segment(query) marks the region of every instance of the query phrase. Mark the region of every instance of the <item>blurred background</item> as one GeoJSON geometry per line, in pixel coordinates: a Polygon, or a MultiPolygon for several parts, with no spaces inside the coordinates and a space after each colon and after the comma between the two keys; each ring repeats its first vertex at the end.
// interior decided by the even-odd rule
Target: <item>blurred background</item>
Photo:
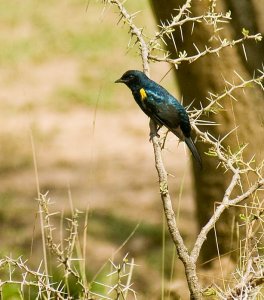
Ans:
{"type": "MultiPolygon", "coordinates": [[[[42,258],[41,234],[39,223],[37,196],[38,179],[41,193],[48,193],[52,203],[50,209],[55,212],[59,211],[66,217],[71,215],[71,199],[75,208],[88,213],[87,246],[86,253],[87,275],[90,280],[109,258],[118,261],[127,254],[135,259],[136,265],[132,281],[140,299],[158,299],[164,275],[168,280],[174,270],[173,280],[184,287],[183,271],[181,264],[173,263],[174,249],[163,223],[163,217],[152,148],[149,142],[148,118],[140,111],[127,88],[122,85],[115,85],[114,81],[129,69],[141,69],[141,62],[136,50],[128,49],[129,37],[127,28],[118,23],[118,13],[102,5],[101,1],[63,0],[52,1],[15,0],[0,2],[1,34],[0,67],[0,185],[1,255],[23,256],[33,266],[38,266],[42,258]],[[116,252],[137,226],[136,231],[126,244],[116,252]],[[34,168],[34,154],[37,162],[37,177],[34,168]],[[162,239],[165,231],[165,243],[162,239]]],[[[164,155],[165,164],[170,175],[169,182],[180,227],[188,245],[195,236],[194,211],[191,174],[188,167],[190,158],[174,136],[169,135],[164,155]]],[[[144,24],[146,32],[155,33],[156,27],[148,1],[127,1],[127,7],[132,13],[141,10],[136,19],[139,26],[144,24]]],[[[151,67],[152,78],[159,82],[170,69],[168,65],[160,63],[151,67]]],[[[176,90],[173,77],[170,72],[161,83],[181,100],[181,94],[176,90]]],[[[61,233],[60,225],[61,215],[53,217],[53,222],[57,228],[55,235],[59,240],[61,233]]],[[[103,269],[98,276],[103,278],[109,270],[103,269]]],[[[84,230],[80,224],[80,233],[84,230]]]]}

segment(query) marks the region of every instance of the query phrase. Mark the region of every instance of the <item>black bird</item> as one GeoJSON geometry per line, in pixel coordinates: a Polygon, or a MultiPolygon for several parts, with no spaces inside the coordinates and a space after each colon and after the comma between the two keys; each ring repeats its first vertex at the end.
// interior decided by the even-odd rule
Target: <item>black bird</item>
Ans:
{"type": "Polygon", "coordinates": [[[123,83],[127,85],[130,90],[131,90],[135,100],[145,114],[151,118],[156,123],[157,131],[163,126],[165,126],[181,140],[185,142],[201,168],[202,168],[202,161],[200,156],[191,137],[191,127],[188,115],[184,107],[164,88],[146,76],[143,72],[136,70],[129,70],[123,74],[121,78],[115,81],[115,83],[123,83]]]}

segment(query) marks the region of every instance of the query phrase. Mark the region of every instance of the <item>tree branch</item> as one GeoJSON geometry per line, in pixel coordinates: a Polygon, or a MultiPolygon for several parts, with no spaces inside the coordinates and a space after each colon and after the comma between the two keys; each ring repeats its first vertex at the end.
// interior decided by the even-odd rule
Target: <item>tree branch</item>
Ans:
{"type": "Polygon", "coordinates": [[[239,172],[236,172],[233,176],[233,177],[229,186],[226,191],[223,199],[221,203],[216,209],[214,213],[208,222],[202,229],[197,238],[194,246],[192,251],[191,252],[191,257],[195,263],[196,262],[197,262],[201,248],[206,239],[209,232],[215,225],[218,220],[221,216],[225,209],[226,209],[231,206],[233,206],[237,204],[246,199],[253,194],[253,193],[264,185],[264,179],[258,181],[253,185],[245,192],[241,195],[232,200],[230,200],[230,196],[234,188],[240,179],[239,172]]]}
{"type": "Polygon", "coordinates": [[[144,39],[142,35],[142,29],[138,28],[134,23],[133,21],[133,17],[129,14],[121,2],[117,0],[108,0],[110,1],[105,1],[117,6],[121,15],[121,17],[125,23],[129,26],[131,35],[136,37],[137,41],[139,42],[141,54],[143,69],[144,73],[149,76],[150,71],[149,66],[148,59],[149,53],[147,44],[144,39]]]}
{"type": "Polygon", "coordinates": [[[258,34],[254,35],[245,35],[241,38],[236,40],[229,41],[225,39],[221,41],[221,43],[219,47],[213,48],[205,46],[205,50],[201,52],[197,47],[196,49],[198,53],[196,55],[188,56],[189,55],[185,52],[181,53],[179,57],[174,59],[170,58],[166,55],[163,57],[158,57],[160,56],[150,54],[148,58],[153,61],[162,62],[166,62],[172,64],[176,67],[183,62],[193,63],[193,62],[202,57],[208,54],[219,54],[219,52],[225,48],[234,46],[242,43],[246,40],[253,39],[257,41],[261,41],[261,34],[258,34]]]}
{"type": "Polygon", "coordinates": [[[227,300],[238,299],[245,299],[244,297],[246,293],[249,294],[249,292],[252,292],[252,290],[261,285],[264,284],[264,270],[262,267],[261,269],[255,272],[253,270],[249,270],[246,274],[234,288],[229,292],[228,293],[226,297],[227,300]]]}
{"type": "Polygon", "coordinates": [[[210,111],[214,105],[219,103],[219,101],[223,99],[227,96],[231,97],[231,98],[236,100],[232,94],[235,90],[244,88],[249,87],[253,84],[257,84],[257,85],[261,86],[261,84],[264,79],[264,72],[260,70],[259,69],[260,74],[258,77],[247,80],[243,80],[241,77],[241,82],[238,84],[232,84],[226,81],[225,82],[229,85],[231,86],[228,90],[227,87],[223,93],[219,95],[215,95],[209,92],[210,96],[210,97],[205,98],[211,102],[206,106],[192,113],[191,111],[190,116],[193,119],[199,116],[204,112],[210,111]]]}
{"type": "MultiPolygon", "coordinates": [[[[220,143],[222,142],[213,138],[209,133],[200,131],[194,122],[192,126],[197,135],[201,137],[203,141],[211,145],[215,154],[223,164],[225,168],[234,174],[220,204],[208,222],[203,228],[199,234],[190,255],[183,240],[177,224],[168,187],[168,182],[167,173],[162,158],[162,151],[160,143],[160,139],[156,136],[152,137],[152,141],[155,160],[155,166],[158,174],[159,182],[159,188],[169,232],[177,250],[178,256],[184,265],[186,277],[191,295],[191,299],[201,299],[202,295],[202,290],[197,276],[196,265],[201,248],[205,241],[209,231],[213,228],[221,216],[225,209],[246,199],[264,185],[264,180],[260,178],[245,192],[234,199],[230,199],[232,193],[236,185],[240,183],[240,175],[253,169],[249,167],[249,163],[241,162],[244,169],[237,167],[239,161],[238,155],[242,153],[243,149],[239,150],[238,154],[229,154],[220,143]]],[[[163,40],[163,35],[169,35],[171,30],[174,30],[174,27],[178,27],[189,21],[206,21],[210,17],[215,16],[214,23],[221,22],[222,14],[215,14],[190,18],[188,14],[191,4],[191,0],[187,0],[182,8],[180,8],[177,16],[173,18],[167,25],[162,25],[160,31],[147,43],[141,29],[134,24],[133,19],[119,0],[108,0],[108,2],[117,6],[124,22],[129,26],[131,35],[136,37],[140,50],[144,73],[149,76],[149,60],[158,61],[165,61],[176,66],[185,61],[191,63],[203,56],[214,53],[218,54],[223,49],[227,47],[232,47],[243,42],[248,39],[262,40],[260,34],[251,35],[244,31],[241,39],[230,41],[225,40],[220,40],[220,46],[216,48],[207,48],[201,52],[197,49],[198,54],[188,57],[186,53],[181,53],[179,58],[175,59],[171,59],[166,56],[162,58],[155,56],[151,53],[155,48],[155,42],[159,39],[163,40]],[[184,19],[180,19],[184,14],[184,19]]],[[[211,109],[213,105],[226,96],[230,96],[235,89],[244,87],[252,82],[262,85],[260,81],[264,78],[261,71],[261,77],[247,81],[243,81],[240,85],[235,85],[218,97],[217,94],[206,107],[194,112],[191,116],[199,118],[203,111],[211,109]]],[[[155,132],[155,124],[150,119],[150,132],[155,132]]],[[[229,18],[228,14],[223,18],[229,18]]]]}

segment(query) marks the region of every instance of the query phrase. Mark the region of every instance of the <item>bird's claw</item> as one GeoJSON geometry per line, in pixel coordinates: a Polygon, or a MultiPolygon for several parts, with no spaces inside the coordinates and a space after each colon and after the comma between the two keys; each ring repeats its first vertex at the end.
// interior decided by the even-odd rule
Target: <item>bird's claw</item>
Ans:
{"type": "Polygon", "coordinates": [[[159,139],[160,137],[160,135],[156,132],[152,132],[151,134],[150,132],[149,138],[149,142],[151,142],[153,138],[157,136],[159,139]]]}

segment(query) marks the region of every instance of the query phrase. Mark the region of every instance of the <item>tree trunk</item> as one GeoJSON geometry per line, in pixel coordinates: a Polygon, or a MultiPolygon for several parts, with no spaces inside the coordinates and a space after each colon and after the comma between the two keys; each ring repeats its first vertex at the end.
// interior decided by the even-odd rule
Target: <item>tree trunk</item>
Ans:
{"type": "MultiPolygon", "coordinates": [[[[233,36],[238,39],[241,35],[242,28],[248,29],[251,34],[254,33],[260,32],[263,37],[264,31],[264,0],[239,0],[241,1],[233,0],[226,0],[226,6],[228,11],[229,9],[232,13],[232,21],[231,21],[233,32],[233,36]]],[[[264,42],[260,43],[257,48],[255,43],[251,41],[246,41],[245,45],[248,59],[248,63],[244,63],[245,68],[251,75],[256,69],[261,68],[261,63],[263,62],[264,54],[264,42]]],[[[242,47],[238,47],[240,56],[244,59],[244,55],[242,47]]]]}
{"type": "MultiPolygon", "coordinates": [[[[245,79],[249,79],[254,69],[261,66],[264,51],[263,43],[257,44],[253,41],[248,41],[247,46],[248,63],[244,58],[244,54],[238,50],[241,46],[229,48],[221,51],[219,57],[213,53],[203,57],[191,64],[187,63],[180,65],[179,69],[175,71],[183,97],[185,106],[195,99],[193,106],[200,107],[200,101],[204,105],[208,104],[208,92],[218,94],[224,91],[225,85],[223,78],[232,83],[241,81],[235,74],[234,70],[245,79]]],[[[203,130],[207,130],[217,138],[225,136],[230,130],[239,125],[237,132],[232,134],[223,144],[230,145],[234,151],[243,143],[250,143],[243,158],[250,157],[256,153],[258,157],[263,158],[264,138],[264,110],[263,93],[257,89],[247,89],[246,92],[239,90],[233,93],[238,101],[227,98],[222,102],[225,110],[217,114],[210,115],[209,119],[214,121],[221,126],[200,127],[203,130]]],[[[218,160],[208,156],[203,153],[208,151],[208,145],[197,143],[198,148],[203,157],[204,170],[200,171],[193,164],[194,184],[196,195],[197,218],[200,227],[204,226],[211,215],[216,203],[222,200],[225,191],[230,178],[228,174],[223,175],[224,171],[222,168],[217,168],[218,160]]],[[[250,30],[251,35],[260,31],[260,22],[256,19],[264,15],[264,5],[260,6],[262,1],[246,0],[240,1],[230,0],[217,1],[217,8],[222,11],[234,10],[232,23],[226,24],[220,34],[230,40],[237,36],[241,37],[243,27],[250,30]],[[247,8],[240,11],[242,1],[247,8]]],[[[177,52],[171,40],[166,40],[168,49],[172,53],[171,57],[177,57],[179,52],[185,50],[190,55],[198,53],[193,46],[193,42],[201,51],[205,49],[205,45],[215,47],[216,40],[208,41],[212,35],[212,28],[203,22],[195,25],[192,33],[192,24],[184,25],[182,29],[182,37],[179,28],[174,33],[174,39],[177,46],[177,52]]],[[[235,215],[233,210],[229,209],[217,225],[217,241],[222,254],[232,250],[231,239],[231,227],[235,215]]],[[[153,8],[158,23],[170,20],[175,8],[183,5],[187,1],[173,0],[162,1],[158,0],[151,0],[153,8]]],[[[211,232],[202,250],[202,260],[206,261],[217,256],[215,236],[215,232],[211,232]]],[[[208,10],[209,1],[192,1],[192,16],[201,15],[208,10]]]]}

